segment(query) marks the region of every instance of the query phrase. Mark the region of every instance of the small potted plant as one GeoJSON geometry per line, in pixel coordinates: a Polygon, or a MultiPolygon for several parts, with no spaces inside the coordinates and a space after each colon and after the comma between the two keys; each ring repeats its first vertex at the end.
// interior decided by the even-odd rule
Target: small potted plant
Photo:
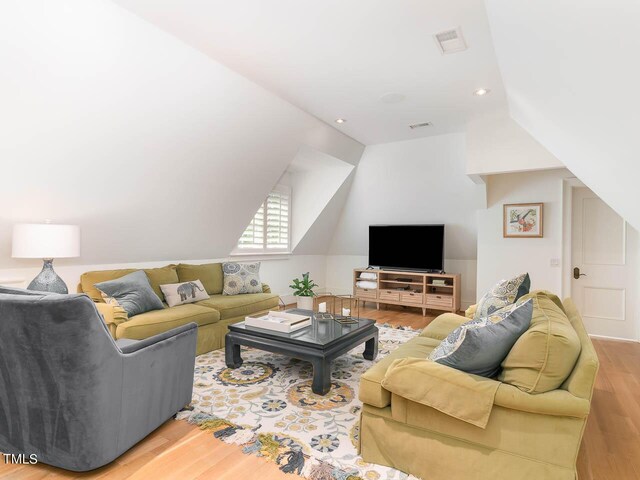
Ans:
{"type": "Polygon", "coordinates": [[[314,306],[313,298],[315,295],[313,288],[319,286],[314,281],[309,278],[309,272],[307,272],[302,274],[302,280],[297,278],[292,280],[294,282],[289,286],[294,290],[294,294],[296,297],[298,309],[313,310],[314,306]]]}

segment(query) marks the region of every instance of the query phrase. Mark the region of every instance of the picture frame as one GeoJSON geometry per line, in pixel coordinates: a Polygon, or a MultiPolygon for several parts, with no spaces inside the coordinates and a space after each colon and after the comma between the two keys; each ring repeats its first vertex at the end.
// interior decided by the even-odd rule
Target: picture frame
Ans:
{"type": "Polygon", "coordinates": [[[503,238],[543,238],[544,214],[544,203],[519,203],[517,204],[503,204],[503,238]]]}

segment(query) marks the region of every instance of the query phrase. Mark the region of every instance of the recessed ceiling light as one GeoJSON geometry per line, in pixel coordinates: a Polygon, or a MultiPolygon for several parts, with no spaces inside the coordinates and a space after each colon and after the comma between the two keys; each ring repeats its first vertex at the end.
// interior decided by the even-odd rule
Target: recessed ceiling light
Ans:
{"type": "Polygon", "coordinates": [[[482,96],[486,95],[491,92],[491,90],[483,88],[481,88],[474,91],[474,95],[478,96],[482,96]]]}
{"type": "Polygon", "coordinates": [[[336,123],[341,124],[345,123],[347,119],[339,118],[335,120],[336,123]]]}

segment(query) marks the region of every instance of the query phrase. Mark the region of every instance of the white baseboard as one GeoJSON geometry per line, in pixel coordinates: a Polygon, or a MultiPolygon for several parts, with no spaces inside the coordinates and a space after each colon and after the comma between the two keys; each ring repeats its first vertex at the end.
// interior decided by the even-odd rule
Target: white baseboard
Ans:
{"type": "Polygon", "coordinates": [[[640,343],[640,340],[634,339],[629,339],[617,337],[608,336],[592,334],[589,334],[589,337],[596,339],[608,340],[615,341],[633,343],[640,343]]]}

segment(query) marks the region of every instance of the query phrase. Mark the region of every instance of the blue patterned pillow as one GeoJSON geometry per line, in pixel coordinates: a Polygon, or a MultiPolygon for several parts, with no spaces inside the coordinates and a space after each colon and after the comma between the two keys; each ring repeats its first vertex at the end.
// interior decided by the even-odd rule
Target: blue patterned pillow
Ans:
{"type": "Polygon", "coordinates": [[[483,318],[506,306],[514,304],[519,298],[529,293],[530,287],[530,278],[528,272],[508,280],[502,280],[497,284],[488,292],[484,295],[478,303],[474,318],[475,319],[483,318]]]}
{"type": "Polygon", "coordinates": [[[252,293],[262,293],[262,284],[259,276],[260,262],[246,263],[230,262],[226,262],[222,264],[224,279],[223,295],[234,295],[252,293]]]}
{"type": "Polygon", "coordinates": [[[529,327],[533,311],[533,301],[530,299],[525,302],[514,306],[509,309],[505,309],[508,313],[503,320],[495,323],[486,317],[469,321],[454,330],[429,355],[429,359],[438,363],[469,373],[491,378],[496,376],[500,370],[500,365],[518,339],[529,327]]]}

